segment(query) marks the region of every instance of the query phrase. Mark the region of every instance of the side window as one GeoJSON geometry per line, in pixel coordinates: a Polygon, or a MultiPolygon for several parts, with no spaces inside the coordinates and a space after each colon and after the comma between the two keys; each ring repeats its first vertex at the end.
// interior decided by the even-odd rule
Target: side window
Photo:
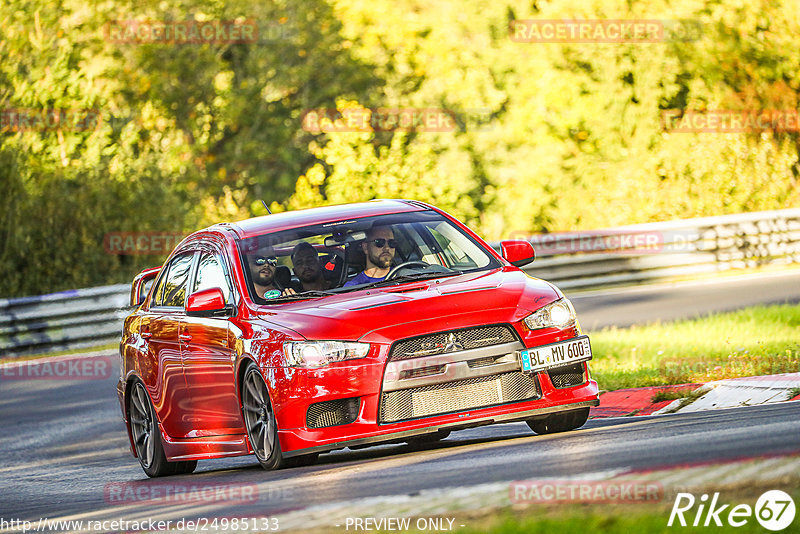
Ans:
{"type": "Polygon", "coordinates": [[[163,299],[164,290],[165,284],[167,278],[166,273],[166,269],[169,267],[165,267],[165,270],[163,271],[164,275],[159,279],[157,288],[155,290],[154,295],[151,301],[151,307],[160,306],[163,299]]]}
{"type": "Polygon", "coordinates": [[[155,277],[145,280],[140,289],[138,297],[140,302],[142,302],[148,294],[153,283],[155,279],[155,277]]]}
{"type": "Polygon", "coordinates": [[[219,259],[216,256],[209,253],[203,253],[200,259],[192,293],[202,290],[217,287],[222,290],[226,303],[230,303],[231,291],[228,279],[219,259]]]}
{"type": "MultiPolygon", "coordinates": [[[[193,258],[193,252],[176,257],[171,263],[164,283],[163,290],[163,295],[157,295],[157,301],[163,306],[180,307],[184,307],[188,280],[193,258]]],[[[158,288],[161,293],[162,289],[158,288]]]]}

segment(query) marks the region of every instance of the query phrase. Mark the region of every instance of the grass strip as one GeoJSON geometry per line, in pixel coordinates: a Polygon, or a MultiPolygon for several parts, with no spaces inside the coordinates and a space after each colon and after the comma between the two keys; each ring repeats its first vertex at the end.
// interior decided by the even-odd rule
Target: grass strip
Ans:
{"type": "MultiPolygon", "coordinates": [[[[606,534],[657,533],[667,534],[704,532],[727,533],[760,533],[769,532],[752,516],[748,517],[746,523],[738,528],[727,523],[727,515],[734,504],[746,504],[754,508],[759,496],[767,490],[780,489],[788,493],[796,503],[800,501],[800,486],[795,476],[790,479],[779,481],[740,482],[730,485],[715,485],[681,490],[691,492],[698,500],[695,506],[684,514],[688,526],[681,526],[677,519],[668,527],[668,521],[676,497],[670,491],[660,503],[628,503],[624,504],[579,502],[556,504],[518,505],[491,510],[477,510],[471,513],[456,513],[455,524],[465,526],[453,529],[460,534],[584,534],[594,532],[606,534]],[[702,526],[706,519],[707,506],[702,510],[698,527],[692,526],[700,504],[699,498],[701,494],[711,495],[719,491],[719,506],[726,504],[731,505],[719,516],[722,526],[718,526],[711,521],[709,526],[702,526]]],[[[796,526],[800,520],[800,511],[798,516],[784,532],[796,532],[796,526]]],[[[409,532],[420,532],[414,528],[409,532]]]]}
{"type": "Polygon", "coordinates": [[[713,381],[728,378],[800,372],[800,305],[757,306],[731,312],[705,316],[697,319],[622,328],[608,328],[590,334],[594,357],[590,367],[593,376],[604,390],[713,381]]]}

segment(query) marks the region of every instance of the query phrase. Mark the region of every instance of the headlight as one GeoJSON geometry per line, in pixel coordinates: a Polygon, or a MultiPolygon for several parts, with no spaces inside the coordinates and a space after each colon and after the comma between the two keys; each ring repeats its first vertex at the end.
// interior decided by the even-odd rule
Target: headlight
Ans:
{"type": "Polygon", "coordinates": [[[289,365],[295,367],[316,368],[325,366],[329,363],[353,359],[364,358],[368,354],[370,345],[365,343],[332,341],[306,341],[304,342],[286,342],[283,347],[286,358],[289,365]]]}
{"type": "Polygon", "coordinates": [[[543,307],[538,310],[524,319],[524,323],[529,329],[533,330],[552,327],[562,329],[566,328],[575,324],[577,318],[573,307],[570,301],[566,298],[562,298],[543,307]]]}

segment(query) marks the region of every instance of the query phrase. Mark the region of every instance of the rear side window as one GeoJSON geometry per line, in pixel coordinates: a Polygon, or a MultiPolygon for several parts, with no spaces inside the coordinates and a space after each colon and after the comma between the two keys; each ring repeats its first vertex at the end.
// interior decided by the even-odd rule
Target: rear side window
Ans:
{"type": "Polygon", "coordinates": [[[184,307],[187,289],[187,285],[192,263],[193,253],[187,253],[174,258],[168,267],[167,275],[161,281],[156,293],[154,304],[156,306],[184,307]]]}

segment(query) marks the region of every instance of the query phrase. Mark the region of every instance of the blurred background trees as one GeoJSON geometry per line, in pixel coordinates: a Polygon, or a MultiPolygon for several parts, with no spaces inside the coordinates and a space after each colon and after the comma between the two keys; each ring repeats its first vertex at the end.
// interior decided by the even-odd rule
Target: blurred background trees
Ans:
{"type": "Polygon", "coordinates": [[[188,232],[216,222],[264,214],[262,198],[278,210],[387,197],[415,198],[435,203],[467,222],[488,239],[545,231],[563,231],[800,205],[798,132],[720,133],[676,133],[663,128],[664,110],[799,110],[800,23],[794,2],[685,0],[625,1],[564,0],[515,2],[383,0],[305,0],[256,3],[242,0],[150,1],[6,0],[0,7],[0,110],[98,110],[98,128],[0,128],[0,273],[0,296],[11,296],[127,281],[138,269],[160,263],[164,257],[108,254],[102,246],[107,232],[188,232]],[[701,34],[657,43],[521,43],[509,39],[509,22],[516,19],[657,19],[698,23],[701,34]],[[116,43],[103,32],[109,22],[131,20],[249,20],[259,25],[256,42],[203,44],[116,43]],[[456,126],[446,131],[317,132],[301,126],[309,109],[358,107],[450,109],[456,126]]]}

